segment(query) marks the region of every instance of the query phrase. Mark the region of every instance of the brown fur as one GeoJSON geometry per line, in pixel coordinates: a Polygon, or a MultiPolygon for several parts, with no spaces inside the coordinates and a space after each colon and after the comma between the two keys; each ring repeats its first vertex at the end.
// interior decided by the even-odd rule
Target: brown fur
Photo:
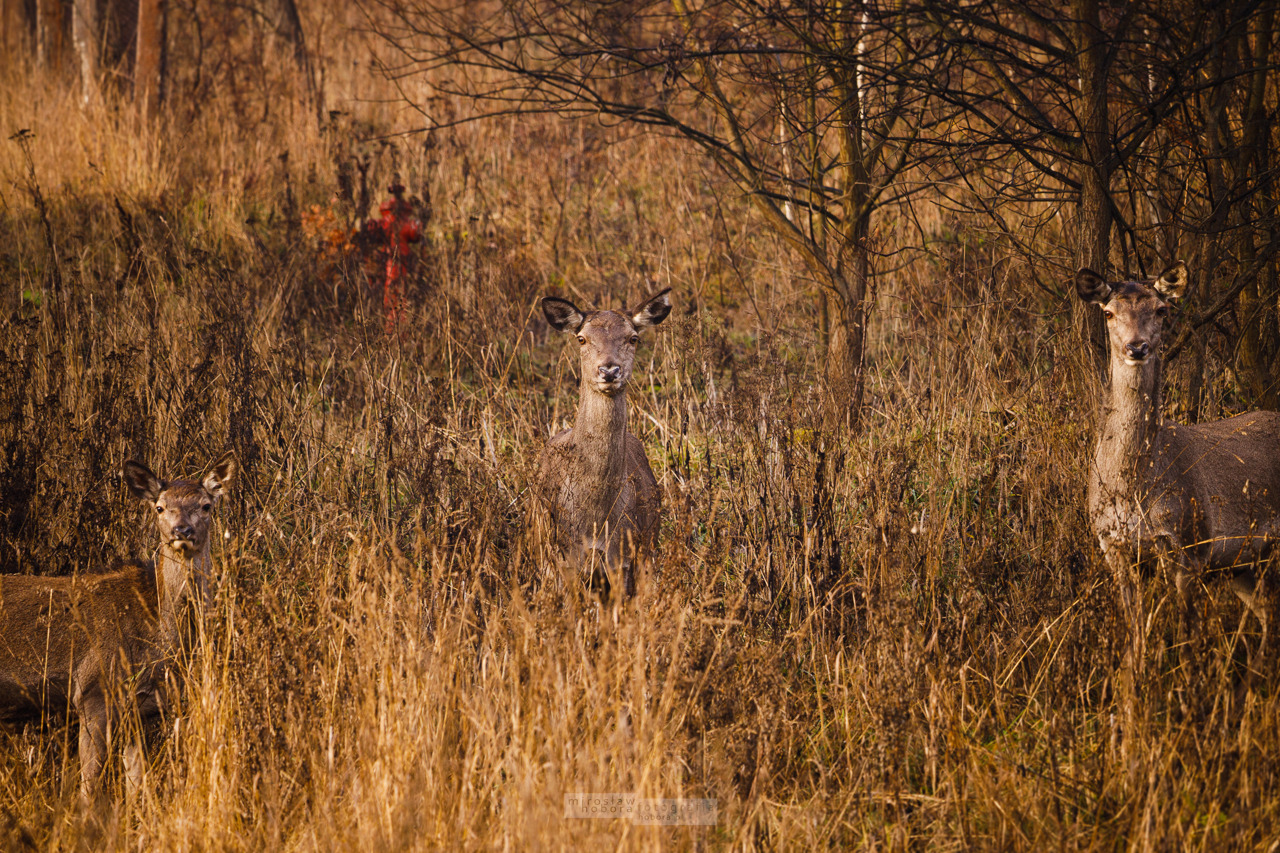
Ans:
{"type": "MultiPolygon", "coordinates": [[[[183,648],[186,606],[192,599],[208,602],[211,512],[236,469],[234,457],[228,453],[212,466],[202,482],[177,481],[165,484],[140,463],[128,462],[123,472],[128,487],[152,505],[161,539],[157,564],[139,563],[106,574],[59,578],[12,575],[0,576],[0,718],[11,720],[59,710],[74,709],[80,724],[81,789],[86,800],[93,791],[122,715],[134,708],[143,720],[160,713],[166,663],[183,648]]],[[[136,738],[125,746],[129,782],[135,783],[141,771],[141,756],[136,738]]]]}
{"type": "Polygon", "coordinates": [[[1077,288],[1082,299],[1104,306],[1111,348],[1110,377],[1089,485],[1089,507],[1095,531],[1108,562],[1121,584],[1128,610],[1136,606],[1136,565],[1153,557],[1176,582],[1186,620],[1192,616],[1189,597],[1207,571],[1228,571],[1236,577],[1236,591],[1262,623],[1264,642],[1269,627],[1266,597],[1259,588],[1252,567],[1273,552],[1280,539],[1280,413],[1259,411],[1199,425],[1164,424],[1161,419],[1162,367],[1161,342],[1172,302],[1180,296],[1186,280],[1186,267],[1180,262],[1154,280],[1108,284],[1088,269],[1077,273],[1077,288]]]}
{"type": "Polygon", "coordinates": [[[581,360],[580,402],[574,426],[555,435],[541,454],[537,489],[549,515],[557,544],[567,557],[607,591],[610,577],[621,569],[627,595],[635,593],[635,561],[648,558],[655,551],[661,522],[661,490],[651,470],[642,443],[627,430],[626,388],[632,372],[639,329],[660,323],[671,310],[666,290],[648,299],[628,317],[615,311],[583,313],[566,300],[544,299],[543,310],[553,327],[578,335],[581,360]]]}

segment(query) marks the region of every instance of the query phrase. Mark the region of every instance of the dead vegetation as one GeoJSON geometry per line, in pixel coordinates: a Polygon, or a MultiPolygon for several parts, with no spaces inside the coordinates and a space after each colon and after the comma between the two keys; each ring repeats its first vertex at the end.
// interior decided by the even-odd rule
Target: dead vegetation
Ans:
{"type": "MultiPolygon", "coordinates": [[[[138,798],[119,796],[97,842],[111,849],[725,848],[1158,849],[1262,847],[1278,833],[1280,709],[1271,687],[1276,657],[1255,673],[1244,663],[1239,603],[1211,588],[1205,602],[1203,649],[1193,672],[1174,654],[1172,603],[1152,584],[1153,639],[1132,731],[1119,731],[1113,684],[1126,633],[1084,509],[1091,408],[1071,369],[1070,280],[1040,280],[979,225],[939,211],[917,222],[937,238],[931,249],[882,279],[871,318],[863,432],[830,446],[814,439],[821,410],[816,308],[805,272],[696,161],[674,155],[661,141],[591,124],[524,118],[370,141],[369,127],[398,127],[393,109],[368,102],[322,126],[238,109],[239,92],[145,125],[123,107],[81,106],[54,81],[22,82],[12,69],[0,91],[0,130],[29,129],[31,145],[0,148],[0,569],[48,575],[93,571],[149,547],[117,471],[132,456],[188,473],[226,446],[241,464],[213,552],[223,578],[217,610],[138,798]],[[548,336],[535,300],[549,290],[604,308],[632,304],[654,285],[674,287],[675,313],[638,352],[630,420],[667,495],[657,571],[636,599],[605,613],[575,580],[552,573],[522,526],[538,450],[575,410],[572,356],[548,336]],[[409,187],[426,230],[398,332],[386,335],[366,252],[349,234],[396,175],[409,187]],[[660,827],[562,818],[564,794],[580,791],[718,799],[716,827],[660,827]]],[[[66,722],[52,718],[0,733],[0,829],[5,847],[75,848],[90,839],[77,803],[78,760],[66,722]]],[[[1210,410],[1239,403],[1226,375],[1208,394],[1210,410]]]]}

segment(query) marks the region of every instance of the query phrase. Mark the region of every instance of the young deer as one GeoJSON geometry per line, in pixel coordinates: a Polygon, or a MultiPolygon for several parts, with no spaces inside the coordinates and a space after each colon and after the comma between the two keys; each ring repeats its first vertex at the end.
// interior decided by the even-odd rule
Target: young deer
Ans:
{"type": "Polygon", "coordinates": [[[1182,606],[1184,631],[1192,618],[1191,596],[1203,575],[1214,570],[1233,573],[1236,593],[1261,622],[1264,649],[1269,627],[1267,597],[1252,569],[1280,543],[1280,413],[1260,411],[1193,426],[1161,422],[1162,342],[1172,304],[1182,296],[1189,275],[1181,260],[1152,280],[1108,282],[1091,270],[1081,269],[1075,279],[1080,299],[1102,306],[1110,341],[1110,375],[1089,483],[1088,500],[1094,531],[1119,585],[1131,633],[1130,652],[1142,655],[1143,631],[1137,564],[1154,557],[1167,576],[1172,575],[1182,606]]]}
{"type": "MultiPolygon", "coordinates": [[[[145,465],[131,461],[122,468],[126,484],[135,495],[153,505],[160,541],[158,562],[134,565],[106,574],[69,577],[0,576],[0,717],[13,720],[71,706],[78,716],[82,798],[91,799],[116,729],[135,704],[141,720],[160,714],[166,665],[178,655],[186,642],[188,605],[207,606],[210,600],[210,529],[213,511],[236,472],[234,454],[227,453],[212,465],[200,481],[161,481],[145,465]]],[[[124,750],[127,780],[132,788],[141,779],[142,757],[137,739],[132,737],[124,750]]]]}
{"type": "Polygon", "coordinates": [[[661,492],[640,441],[627,430],[626,390],[633,368],[640,330],[662,323],[671,311],[668,288],[646,300],[628,316],[611,310],[583,312],[568,300],[552,297],[542,299],[542,309],[551,327],[577,336],[581,361],[580,400],[574,426],[555,435],[541,454],[538,487],[549,514],[557,543],[572,562],[589,574],[592,585],[608,592],[611,577],[621,570],[627,596],[635,593],[635,562],[653,553],[661,521],[661,492]]]}

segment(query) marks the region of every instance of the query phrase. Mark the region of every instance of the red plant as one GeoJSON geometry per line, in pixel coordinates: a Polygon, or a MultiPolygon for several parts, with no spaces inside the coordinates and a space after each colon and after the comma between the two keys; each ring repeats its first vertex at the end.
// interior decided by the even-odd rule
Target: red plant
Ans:
{"type": "Polygon", "coordinates": [[[385,276],[382,283],[384,318],[385,329],[390,334],[396,329],[404,305],[403,284],[402,280],[415,259],[410,246],[422,240],[422,224],[415,214],[414,205],[403,198],[405,189],[403,185],[396,183],[388,187],[393,197],[380,205],[381,219],[370,219],[365,225],[364,231],[371,241],[377,243],[385,256],[385,276]]]}

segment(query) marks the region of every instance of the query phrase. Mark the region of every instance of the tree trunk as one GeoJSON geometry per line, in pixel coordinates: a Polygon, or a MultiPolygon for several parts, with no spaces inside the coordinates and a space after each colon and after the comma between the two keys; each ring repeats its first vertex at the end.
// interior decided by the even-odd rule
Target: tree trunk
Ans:
{"type": "Polygon", "coordinates": [[[81,90],[81,105],[85,106],[98,97],[98,58],[101,46],[99,37],[96,0],[76,0],[71,4],[72,14],[72,37],[76,58],[81,90]]]}
{"type": "MultiPolygon", "coordinates": [[[[1187,369],[1187,382],[1185,422],[1195,424],[1201,421],[1205,406],[1205,396],[1204,379],[1206,356],[1205,336],[1197,334],[1193,336],[1189,349],[1191,358],[1187,369]]],[[[1203,305],[1206,300],[1204,295],[1208,290],[1208,276],[1200,276],[1199,298],[1203,305]]]]}
{"type": "Polygon", "coordinates": [[[38,65],[46,69],[62,67],[64,60],[65,5],[63,0],[36,0],[37,56],[38,65]]]}
{"type": "Polygon", "coordinates": [[[34,13],[34,4],[29,5],[25,0],[0,0],[0,48],[9,56],[19,56],[27,53],[34,43],[36,24],[34,13]]]}
{"type": "MultiPolygon", "coordinates": [[[[1078,0],[1075,5],[1078,28],[1080,94],[1085,166],[1080,194],[1077,222],[1076,262],[1078,267],[1089,267],[1105,277],[1109,273],[1110,241],[1113,218],[1110,194],[1111,177],[1115,167],[1109,129],[1107,89],[1107,47],[1105,33],[1101,29],[1097,0],[1078,0]]],[[[1086,371],[1099,385],[1106,383],[1108,359],[1106,332],[1101,313],[1081,300],[1072,299],[1074,319],[1081,342],[1090,356],[1091,369],[1086,371]]]]}
{"type": "Polygon", "coordinates": [[[306,45],[302,23],[295,0],[276,0],[278,7],[277,35],[291,46],[294,60],[303,79],[307,94],[311,100],[319,121],[324,122],[323,112],[324,108],[322,97],[317,88],[317,82],[312,69],[309,52],[306,45]]]}
{"type": "Polygon", "coordinates": [[[830,432],[837,430],[858,432],[864,384],[863,365],[865,306],[860,302],[854,304],[838,299],[837,322],[833,323],[826,358],[826,371],[827,397],[824,414],[824,427],[830,432]]]}
{"type": "MultiPolygon", "coordinates": [[[[1089,169],[1086,173],[1080,199],[1077,222],[1076,267],[1089,267],[1104,276],[1108,275],[1112,216],[1109,193],[1103,183],[1106,179],[1094,169],[1089,169]]],[[[1106,331],[1101,312],[1081,300],[1073,299],[1072,304],[1080,340],[1089,356],[1090,366],[1089,374],[1100,383],[1105,383],[1107,378],[1108,350],[1106,331]]]]}
{"type": "MultiPolygon", "coordinates": [[[[1251,83],[1243,130],[1243,168],[1249,170],[1248,176],[1255,184],[1246,212],[1252,221],[1261,221],[1268,216],[1275,197],[1272,166],[1275,161],[1270,125],[1267,92],[1276,22],[1276,3],[1268,2],[1254,18],[1251,46],[1246,38],[1244,47],[1248,54],[1251,83]]],[[[1280,271],[1274,259],[1263,267],[1254,281],[1242,291],[1240,298],[1241,337],[1238,351],[1241,373],[1255,397],[1256,406],[1270,410],[1280,409],[1280,271]]],[[[1251,235],[1244,238],[1244,266],[1252,265],[1258,254],[1257,240],[1251,235]]],[[[1262,234],[1262,242],[1271,238],[1262,234]]]]}
{"type": "Polygon", "coordinates": [[[145,113],[150,114],[157,110],[164,99],[167,64],[167,5],[165,0],[139,0],[138,4],[136,52],[134,78],[134,97],[145,113]]]}
{"type": "Polygon", "coordinates": [[[1239,346],[1239,359],[1242,377],[1255,397],[1255,404],[1260,408],[1274,411],[1280,409],[1280,303],[1280,284],[1275,263],[1267,263],[1251,285],[1245,287],[1240,297],[1241,336],[1239,346]]]}
{"type": "Polygon", "coordinates": [[[856,433],[859,429],[864,387],[864,359],[866,324],[866,297],[870,260],[863,241],[850,248],[854,255],[848,273],[841,269],[829,292],[830,318],[830,332],[827,345],[825,370],[824,429],[830,434],[840,431],[856,433]]]}
{"type": "MultiPolygon", "coordinates": [[[[873,206],[871,168],[876,158],[866,150],[863,81],[861,75],[861,52],[865,21],[844,20],[839,27],[839,61],[833,63],[829,75],[838,94],[837,124],[842,164],[840,171],[842,222],[838,230],[829,232],[831,237],[839,236],[838,253],[831,277],[833,302],[826,368],[826,397],[824,403],[824,429],[831,436],[839,429],[854,433],[858,432],[864,386],[863,367],[865,340],[865,298],[870,270],[870,258],[867,243],[873,206]]],[[[832,471],[841,468],[837,460],[832,471]]]]}

